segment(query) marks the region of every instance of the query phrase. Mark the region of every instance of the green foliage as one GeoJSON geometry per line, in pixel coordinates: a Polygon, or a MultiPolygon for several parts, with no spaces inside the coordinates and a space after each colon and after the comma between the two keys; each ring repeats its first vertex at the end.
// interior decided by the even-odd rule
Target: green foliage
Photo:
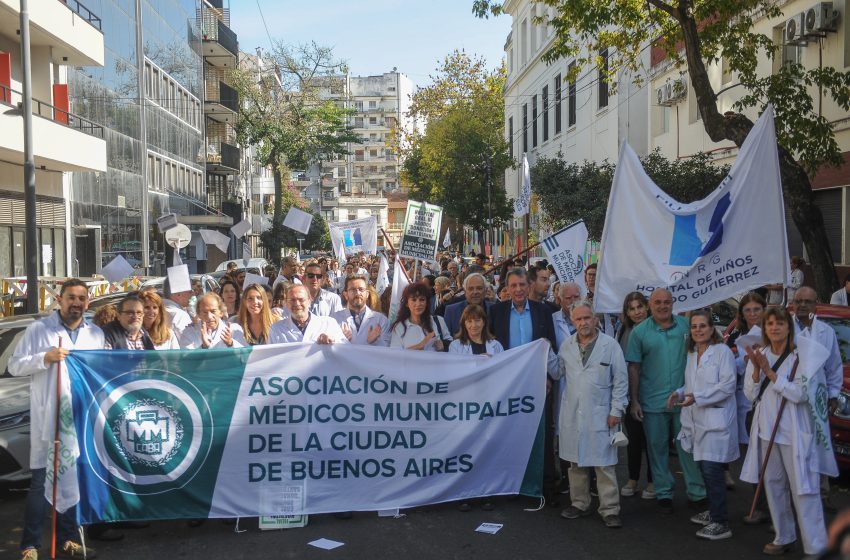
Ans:
{"type": "MultiPolygon", "coordinates": [[[[555,158],[539,158],[531,168],[532,190],[536,193],[544,211],[544,222],[554,230],[581,219],[585,221],[590,237],[597,240],[601,239],[610,192],[616,166],[607,160],[600,163],[587,161],[569,164],[562,160],[560,156],[555,158]]],[[[680,202],[687,203],[702,199],[716,188],[729,171],[729,166],[719,167],[711,164],[709,156],[702,153],[685,160],[668,160],[657,150],[642,158],[642,163],[647,173],[662,190],[680,202]]]]}
{"type": "Polygon", "coordinates": [[[460,51],[455,51],[445,58],[436,75],[432,76],[433,84],[418,91],[412,98],[410,116],[429,122],[425,134],[406,137],[404,155],[403,178],[410,186],[410,198],[427,201],[444,207],[446,215],[480,231],[487,227],[488,211],[488,175],[490,183],[490,204],[495,225],[511,218],[511,208],[504,189],[504,171],[514,164],[508,153],[509,146],[503,136],[504,120],[504,104],[502,93],[505,80],[505,65],[491,72],[480,57],[471,57],[460,51]]]}
{"type": "Polygon", "coordinates": [[[306,235],[284,226],[282,220],[273,222],[272,228],[261,233],[260,238],[261,244],[273,251],[276,247],[279,251],[273,256],[278,257],[280,247],[299,248],[298,238],[304,238],[302,245],[303,250],[331,250],[331,243],[328,225],[321,215],[311,209],[306,209],[313,217],[309,231],[306,235]]]}

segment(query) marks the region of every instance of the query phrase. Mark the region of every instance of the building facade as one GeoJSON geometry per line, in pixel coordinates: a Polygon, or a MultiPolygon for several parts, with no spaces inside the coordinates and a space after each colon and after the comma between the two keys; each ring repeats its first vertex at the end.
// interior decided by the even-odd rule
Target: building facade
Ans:
{"type": "MultiPolygon", "coordinates": [[[[101,173],[107,170],[107,146],[104,127],[80,114],[69,98],[68,67],[82,68],[91,72],[103,72],[105,61],[103,14],[78,3],[66,3],[59,0],[47,0],[29,3],[30,35],[31,96],[33,100],[32,139],[36,169],[36,215],[39,255],[39,276],[64,276],[72,272],[74,229],[70,226],[74,222],[66,204],[70,196],[72,172],[101,173]]],[[[0,0],[0,137],[0,278],[25,276],[24,145],[24,121],[19,105],[22,101],[22,75],[19,0],[0,0]]]]}

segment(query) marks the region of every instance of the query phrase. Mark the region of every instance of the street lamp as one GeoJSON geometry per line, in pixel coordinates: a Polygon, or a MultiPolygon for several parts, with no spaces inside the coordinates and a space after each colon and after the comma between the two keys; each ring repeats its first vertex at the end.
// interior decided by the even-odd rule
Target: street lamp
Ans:
{"type": "Polygon", "coordinates": [[[297,240],[299,244],[299,261],[302,253],[302,242],[306,239],[304,238],[297,238],[297,240]]]}

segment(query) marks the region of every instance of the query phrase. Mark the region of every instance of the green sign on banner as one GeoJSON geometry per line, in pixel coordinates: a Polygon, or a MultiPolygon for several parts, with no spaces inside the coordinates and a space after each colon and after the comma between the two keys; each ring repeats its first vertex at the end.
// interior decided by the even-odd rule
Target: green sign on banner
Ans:
{"type": "Polygon", "coordinates": [[[399,254],[404,257],[432,261],[436,259],[443,207],[416,201],[409,201],[405,220],[404,231],[399,250],[399,254]]]}

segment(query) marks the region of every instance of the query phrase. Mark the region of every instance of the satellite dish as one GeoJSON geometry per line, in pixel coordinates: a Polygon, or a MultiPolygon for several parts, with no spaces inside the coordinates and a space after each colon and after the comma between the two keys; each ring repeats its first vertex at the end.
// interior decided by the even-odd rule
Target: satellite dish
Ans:
{"type": "Polygon", "coordinates": [[[166,231],[165,235],[165,239],[168,244],[177,249],[185,248],[191,242],[191,232],[187,226],[183,224],[178,224],[178,225],[166,231]]]}

